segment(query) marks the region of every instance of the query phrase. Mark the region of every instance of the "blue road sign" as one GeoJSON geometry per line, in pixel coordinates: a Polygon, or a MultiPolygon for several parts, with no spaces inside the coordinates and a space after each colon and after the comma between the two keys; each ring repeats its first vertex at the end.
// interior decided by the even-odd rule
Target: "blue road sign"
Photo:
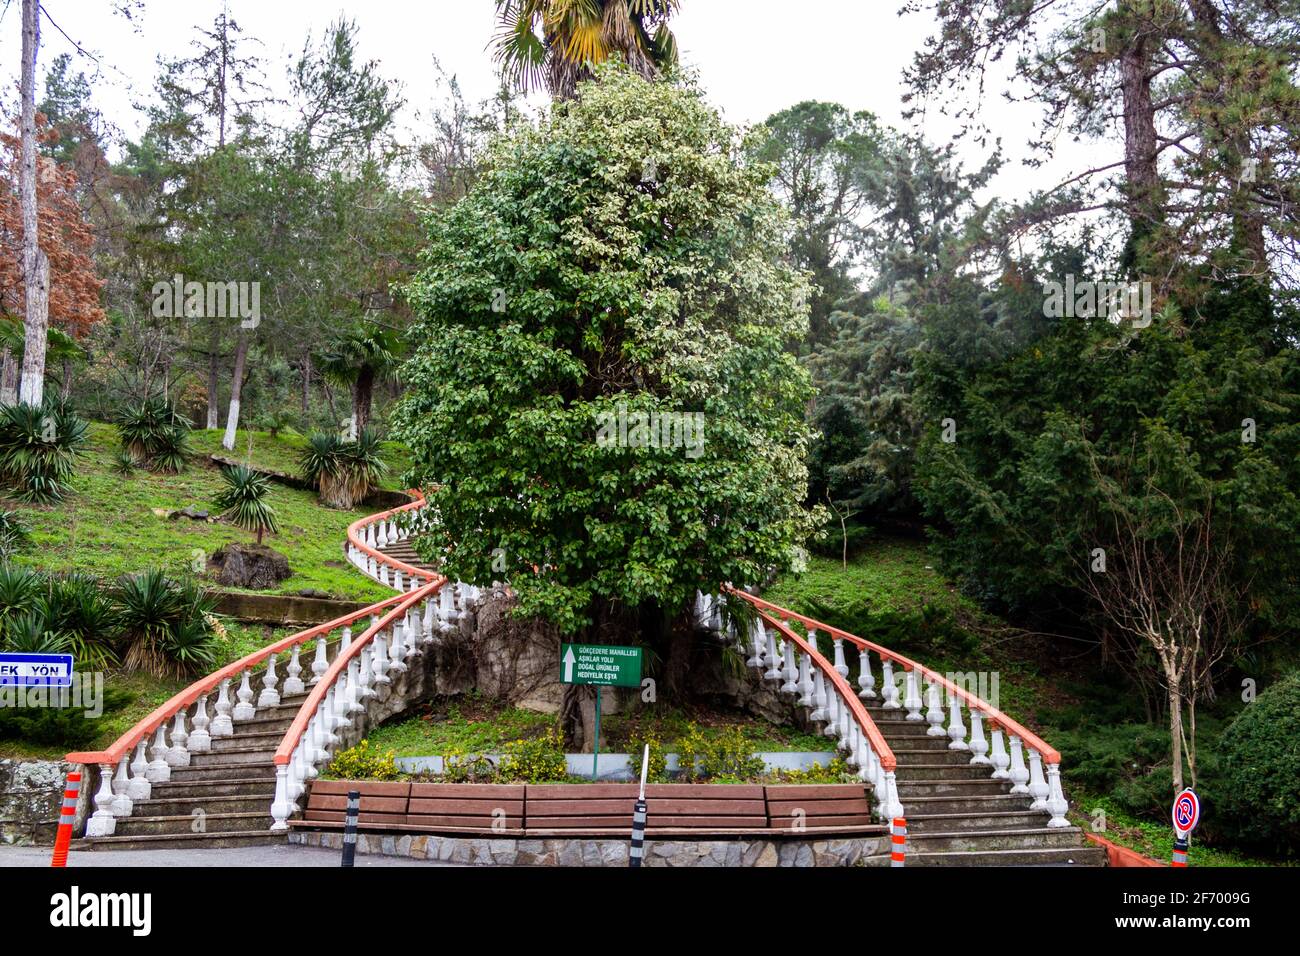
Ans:
{"type": "Polygon", "coordinates": [[[14,653],[0,653],[0,685],[66,687],[72,684],[73,655],[14,653]]]}

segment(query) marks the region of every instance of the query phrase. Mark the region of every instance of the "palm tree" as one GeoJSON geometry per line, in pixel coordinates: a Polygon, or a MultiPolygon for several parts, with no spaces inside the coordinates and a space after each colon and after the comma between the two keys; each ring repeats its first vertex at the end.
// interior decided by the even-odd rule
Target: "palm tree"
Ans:
{"type": "Polygon", "coordinates": [[[666,22],[678,9],[680,0],[497,0],[497,14],[501,27],[495,40],[495,57],[506,77],[526,92],[545,85],[556,100],[573,98],[578,83],[591,75],[593,67],[618,53],[633,70],[650,80],[677,62],[676,41],[666,22]]]}
{"type": "Polygon", "coordinates": [[[349,437],[354,438],[366,428],[370,418],[375,385],[392,378],[400,361],[401,341],[399,334],[392,330],[371,325],[358,325],[350,329],[332,343],[317,361],[317,366],[323,376],[333,383],[348,386],[352,393],[352,420],[349,437]]]}

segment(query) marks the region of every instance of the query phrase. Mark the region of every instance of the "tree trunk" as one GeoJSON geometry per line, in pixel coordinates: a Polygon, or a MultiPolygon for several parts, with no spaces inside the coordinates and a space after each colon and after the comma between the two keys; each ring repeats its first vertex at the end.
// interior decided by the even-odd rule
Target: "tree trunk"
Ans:
{"type": "Polygon", "coordinates": [[[301,409],[304,425],[310,412],[310,396],[312,372],[312,365],[310,352],[304,354],[302,362],[302,380],[301,409]]]}
{"type": "Polygon", "coordinates": [[[353,407],[355,433],[359,434],[369,423],[371,411],[375,377],[373,368],[368,365],[362,365],[358,372],[357,378],[354,386],[353,407]]]}
{"type": "Polygon", "coordinates": [[[4,348],[3,357],[0,363],[0,405],[14,405],[17,400],[18,378],[18,369],[16,360],[9,348],[4,348]]]}
{"type": "MultiPolygon", "coordinates": [[[[1144,15],[1132,9],[1132,0],[1121,0],[1121,9],[1126,9],[1135,28],[1135,35],[1119,56],[1125,142],[1125,170],[1130,216],[1136,241],[1151,233],[1162,218],[1157,158],[1157,138],[1149,72],[1151,57],[1144,22],[1144,15]]],[[[1138,259],[1138,271],[1149,271],[1138,259]]]]}
{"type": "Polygon", "coordinates": [[[70,396],[72,377],[72,362],[67,358],[62,359],[62,377],[60,397],[62,402],[67,402],[70,396]]]}
{"type": "Polygon", "coordinates": [[[1166,673],[1169,702],[1169,715],[1171,739],[1172,773],[1173,788],[1175,795],[1184,789],[1182,733],[1182,699],[1181,684],[1178,674],[1167,666],[1166,673]]]}
{"type": "Polygon", "coordinates": [[[241,329],[237,344],[231,390],[231,396],[225,432],[222,443],[225,450],[233,450],[238,426],[240,411],[240,400],[246,359],[249,345],[249,341],[245,331],[241,329]]]}
{"type": "Polygon", "coordinates": [[[213,430],[219,428],[220,422],[219,397],[219,356],[220,338],[215,323],[209,339],[208,358],[207,397],[207,412],[206,429],[213,430]]]}
{"type": "Polygon", "coordinates": [[[40,248],[36,184],[35,62],[39,45],[38,0],[23,0],[21,88],[21,159],[20,188],[23,228],[23,260],[25,291],[24,318],[25,341],[19,398],[25,404],[40,405],[42,401],[48,317],[49,267],[47,257],[40,248]]]}

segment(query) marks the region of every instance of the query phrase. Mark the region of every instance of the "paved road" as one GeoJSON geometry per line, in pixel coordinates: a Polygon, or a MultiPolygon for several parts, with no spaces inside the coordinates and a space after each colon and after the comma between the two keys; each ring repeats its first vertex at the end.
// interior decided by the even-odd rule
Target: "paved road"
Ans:
{"type": "MultiPolygon", "coordinates": [[[[339,867],[340,851],[327,849],[281,845],[239,848],[90,851],[73,851],[68,858],[68,867],[110,867],[133,866],[160,867],[339,867]]],[[[0,846],[0,867],[49,867],[51,847],[0,846]]],[[[356,867],[413,867],[451,865],[416,860],[358,854],[355,863],[356,867]]]]}

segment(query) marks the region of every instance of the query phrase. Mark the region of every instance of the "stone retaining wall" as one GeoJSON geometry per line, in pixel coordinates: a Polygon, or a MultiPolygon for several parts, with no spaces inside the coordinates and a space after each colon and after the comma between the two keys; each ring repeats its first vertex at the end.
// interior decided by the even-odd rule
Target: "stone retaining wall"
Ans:
{"type": "MultiPolygon", "coordinates": [[[[7,844],[30,845],[52,845],[59,820],[66,774],[77,767],[61,761],[23,761],[0,758],[0,842],[7,844]]],[[[90,799],[89,781],[83,780],[78,809],[78,823],[84,819],[90,799]]]]}
{"type": "MultiPolygon", "coordinates": [[[[629,839],[545,838],[500,839],[430,835],[388,835],[359,833],[357,837],[357,853],[399,857],[466,865],[545,866],[628,866],[629,839]]],[[[882,866],[888,863],[887,835],[818,840],[814,839],[659,840],[646,839],[644,866],[681,867],[715,866],[742,867],[840,867],[857,865],[882,866]]],[[[342,850],[343,832],[294,831],[288,836],[291,844],[342,850]]]]}

